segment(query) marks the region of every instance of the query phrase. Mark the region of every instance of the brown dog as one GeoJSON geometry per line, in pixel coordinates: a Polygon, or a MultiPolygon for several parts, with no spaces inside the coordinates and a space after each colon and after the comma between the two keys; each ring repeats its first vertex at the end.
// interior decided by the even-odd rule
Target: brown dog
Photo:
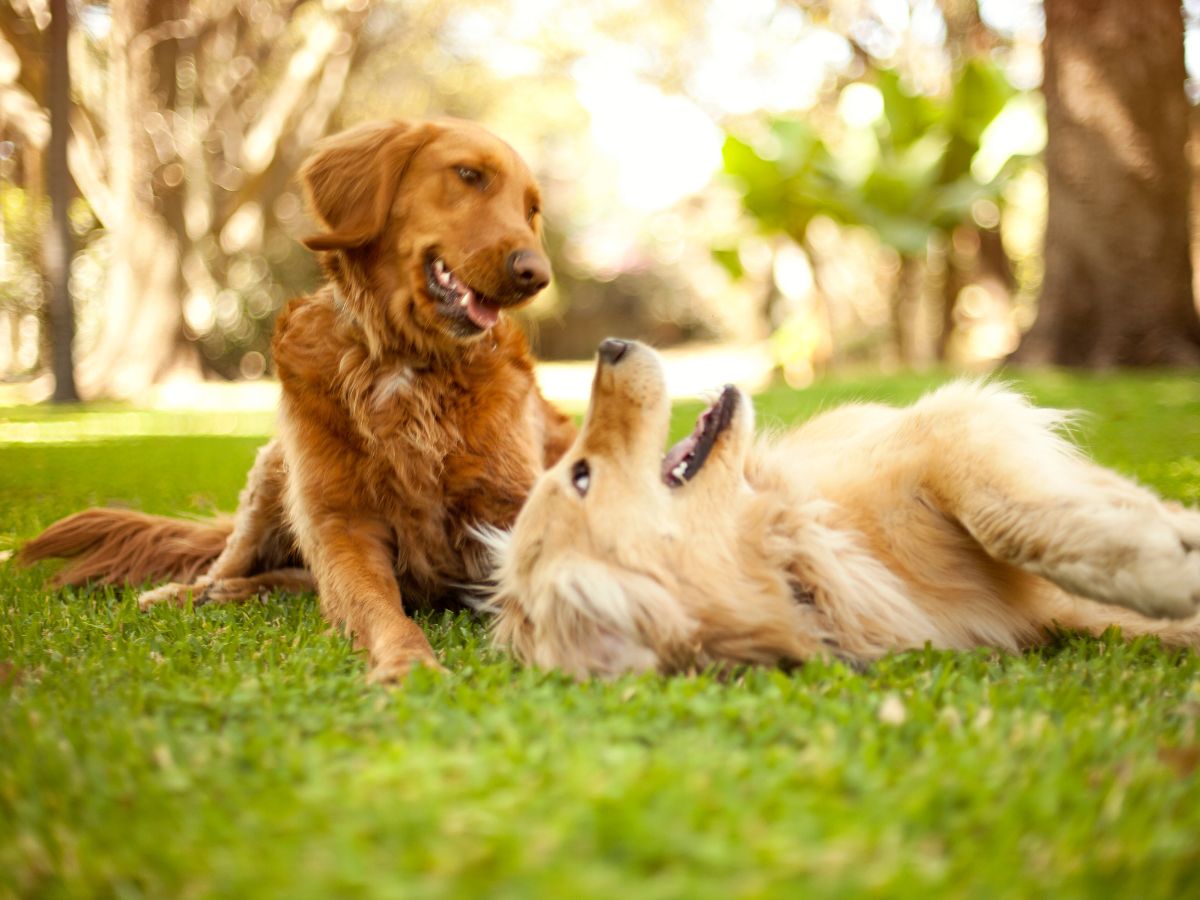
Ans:
{"type": "Polygon", "coordinates": [[[25,562],[56,556],[76,557],[56,581],[140,584],[148,580],[177,580],[140,596],[142,608],[158,602],[230,602],[273,588],[319,590],[323,613],[369,652],[372,680],[395,680],[417,663],[437,665],[429,643],[403,607],[437,603],[456,587],[486,578],[489,560],[474,536],[478,525],[510,526],[537,475],[570,445],[575,427],[543,399],[536,386],[526,340],[502,311],[524,303],[549,283],[550,268],[541,248],[538,185],[512,148],[478,126],[455,120],[370,123],[321,143],[301,172],[312,208],[327,230],[305,242],[320,255],[328,281],[317,294],[292,302],[278,320],[272,349],[283,387],[279,436],[260,451],[232,522],[193,523],[116,510],[92,509],[59,522],[22,548],[25,562]]]}
{"type": "Polygon", "coordinates": [[[994,385],[952,383],[907,409],[855,404],[820,415],[785,437],[755,440],[753,407],[746,396],[729,386],[702,416],[694,433],[663,454],[670,413],[661,366],[654,352],[641,345],[609,340],[601,346],[588,414],[577,442],[537,483],[511,534],[491,535],[499,566],[494,600],[496,637],[525,661],[582,675],[642,670],[675,671],[715,664],[798,662],[824,654],[864,663],[891,651],[924,646],[954,649],[988,646],[1014,650],[1044,642],[1061,626],[1097,633],[1118,624],[1128,637],[1153,633],[1169,644],[1200,648],[1200,512],[1163,501],[1124,478],[1089,462],[1054,432],[1062,418],[994,385]]]}

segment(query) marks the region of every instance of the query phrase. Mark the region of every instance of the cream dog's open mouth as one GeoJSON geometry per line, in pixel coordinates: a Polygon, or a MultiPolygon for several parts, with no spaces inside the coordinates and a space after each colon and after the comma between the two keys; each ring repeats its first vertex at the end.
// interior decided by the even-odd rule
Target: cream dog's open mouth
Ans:
{"type": "Polygon", "coordinates": [[[665,484],[672,488],[678,487],[694,477],[704,465],[719,436],[730,427],[739,399],[739,393],[733,385],[726,385],[718,397],[699,417],[693,432],[668,450],[662,464],[662,477],[665,484]]]}
{"type": "Polygon", "coordinates": [[[499,320],[501,305],[480,294],[458,278],[441,256],[431,254],[426,258],[425,267],[427,279],[427,289],[430,295],[440,306],[443,314],[461,321],[464,325],[468,323],[481,331],[489,330],[499,320]]]}

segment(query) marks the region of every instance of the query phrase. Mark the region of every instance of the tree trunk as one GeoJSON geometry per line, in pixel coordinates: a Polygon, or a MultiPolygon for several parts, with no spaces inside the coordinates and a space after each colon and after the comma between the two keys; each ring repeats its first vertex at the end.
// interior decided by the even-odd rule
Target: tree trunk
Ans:
{"type": "Polygon", "coordinates": [[[146,124],[147,117],[162,108],[154,89],[160,85],[174,85],[175,71],[157,71],[153,45],[144,38],[146,30],[175,17],[180,6],[155,0],[112,0],[111,7],[111,60],[108,123],[112,211],[108,229],[113,254],[107,282],[105,316],[98,340],[79,367],[80,383],[88,395],[129,396],[171,375],[199,376],[197,349],[184,338],[182,310],[183,289],[178,241],[164,221],[157,204],[154,181],[160,164],[146,124]]]}
{"type": "Polygon", "coordinates": [[[67,146],[70,124],[70,72],[68,50],[70,23],[66,0],[51,0],[51,22],[49,28],[49,84],[48,101],[51,129],[47,158],[47,182],[51,205],[51,219],[43,243],[44,267],[47,286],[52,362],[55,385],[52,402],[59,403],[77,402],[79,398],[74,379],[73,344],[75,329],[73,304],[69,289],[69,272],[73,246],[69,220],[69,205],[74,195],[74,183],[67,166],[67,146]]]}
{"type": "Polygon", "coordinates": [[[946,241],[947,246],[943,256],[944,262],[940,287],[941,291],[941,327],[936,342],[936,358],[939,363],[944,363],[948,359],[950,348],[956,329],[956,310],[960,292],[967,286],[968,282],[961,260],[958,259],[949,237],[946,241]]]}
{"type": "Polygon", "coordinates": [[[899,272],[891,301],[891,324],[893,343],[899,363],[910,368],[922,362],[919,351],[922,308],[921,297],[925,274],[925,266],[922,260],[902,254],[899,272]]]}
{"type": "Polygon", "coordinates": [[[1188,228],[1189,170],[1185,154],[1188,112],[1184,91],[1183,27],[1180,0],[1045,0],[1045,91],[1048,132],[1046,155],[1049,203],[1045,248],[1045,274],[1037,320],[1012,358],[1017,362],[1098,368],[1119,365],[1200,365],[1200,324],[1193,295],[1188,228]]]}

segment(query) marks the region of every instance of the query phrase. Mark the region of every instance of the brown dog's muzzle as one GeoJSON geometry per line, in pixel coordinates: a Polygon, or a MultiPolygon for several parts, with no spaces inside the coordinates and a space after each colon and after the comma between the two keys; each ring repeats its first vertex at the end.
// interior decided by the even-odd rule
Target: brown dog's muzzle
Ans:
{"type": "Polygon", "coordinates": [[[507,274],[515,292],[523,297],[529,297],[539,292],[550,283],[550,267],[545,257],[535,251],[523,249],[514,252],[509,255],[506,262],[507,274]]]}

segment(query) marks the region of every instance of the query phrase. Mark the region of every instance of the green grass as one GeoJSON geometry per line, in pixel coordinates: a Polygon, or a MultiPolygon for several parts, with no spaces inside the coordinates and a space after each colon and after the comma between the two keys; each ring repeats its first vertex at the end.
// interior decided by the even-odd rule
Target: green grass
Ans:
{"type": "MultiPolygon", "coordinates": [[[[521,670],[487,646],[483,625],[469,615],[435,615],[423,621],[451,674],[418,673],[398,691],[366,687],[362,660],[324,626],[312,597],[243,606],[139,614],[123,591],[47,592],[42,585],[48,566],[28,573],[0,564],[0,896],[231,897],[668,897],[918,895],[956,896],[1183,896],[1200,884],[1200,656],[1163,650],[1155,641],[1065,639],[1055,647],[1029,654],[916,652],[889,657],[863,673],[820,663],[795,672],[749,671],[735,679],[639,677],[577,685],[555,674],[521,670]],[[904,721],[879,713],[899,701],[904,721]]],[[[12,409],[0,417],[0,550],[86,504],[118,502],[157,512],[199,513],[232,506],[266,421],[74,410],[61,413],[12,409]]],[[[1044,375],[1020,383],[1041,402],[1089,410],[1078,437],[1098,458],[1176,498],[1200,503],[1200,385],[1178,375],[1079,377],[1044,375]]],[[[777,388],[760,397],[761,420],[778,425],[849,398],[912,399],[937,379],[907,377],[825,385],[799,394],[777,388]]],[[[676,432],[689,426],[694,406],[678,411],[676,432]]]]}

